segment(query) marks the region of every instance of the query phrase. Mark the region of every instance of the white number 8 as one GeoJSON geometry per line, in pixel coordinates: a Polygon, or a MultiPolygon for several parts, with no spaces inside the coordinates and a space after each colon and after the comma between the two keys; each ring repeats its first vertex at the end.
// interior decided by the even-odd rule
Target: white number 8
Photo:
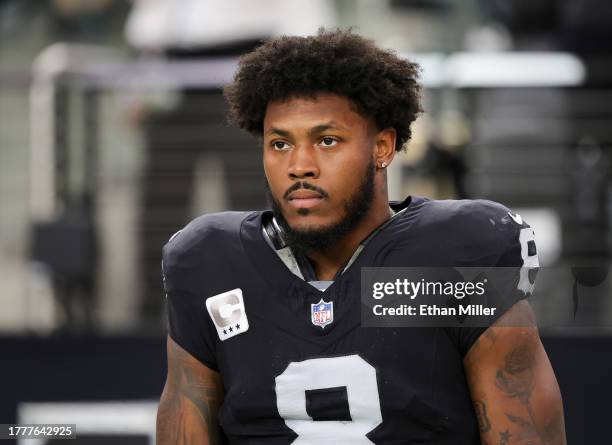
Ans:
{"type": "Polygon", "coordinates": [[[534,283],[531,283],[529,276],[530,269],[531,270],[539,268],[539,262],[537,252],[535,252],[535,235],[534,230],[530,227],[525,227],[520,230],[519,236],[519,240],[521,247],[521,255],[523,262],[523,264],[520,270],[520,276],[517,288],[521,290],[525,295],[533,293],[534,287],[534,283]],[[534,243],[534,251],[531,256],[530,254],[529,243],[534,243]]]}
{"type": "Polygon", "coordinates": [[[293,442],[300,445],[349,443],[354,444],[368,444],[372,443],[365,435],[382,422],[382,416],[375,368],[357,355],[339,357],[319,358],[290,363],[286,370],[275,379],[277,402],[277,408],[286,425],[294,431],[299,437],[293,442]],[[307,412],[306,390],[345,387],[351,421],[314,421],[307,412]]]}

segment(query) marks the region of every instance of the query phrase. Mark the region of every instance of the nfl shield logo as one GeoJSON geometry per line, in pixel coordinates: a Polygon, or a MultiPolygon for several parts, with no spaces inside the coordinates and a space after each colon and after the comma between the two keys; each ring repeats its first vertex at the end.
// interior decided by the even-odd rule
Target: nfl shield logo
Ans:
{"type": "Polygon", "coordinates": [[[333,323],[333,302],[325,302],[322,298],[319,302],[315,304],[311,304],[311,320],[314,325],[323,328],[329,324],[333,323]]]}

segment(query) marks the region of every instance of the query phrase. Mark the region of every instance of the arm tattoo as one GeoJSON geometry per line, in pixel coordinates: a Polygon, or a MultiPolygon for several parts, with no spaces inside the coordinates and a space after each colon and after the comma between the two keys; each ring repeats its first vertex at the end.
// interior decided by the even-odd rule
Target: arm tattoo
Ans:
{"type": "Polygon", "coordinates": [[[521,301],[508,310],[494,325],[485,330],[463,360],[483,445],[566,445],[562,402],[555,377],[545,352],[540,342],[533,313],[527,302],[521,301]]]}
{"type": "Polygon", "coordinates": [[[507,428],[505,431],[499,433],[500,439],[498,444],[501,445],[507,445],[509,442],[512,435],[507,428]]]}
{"type": "Polygon", "coordinates": [[[522,440],[526,440],[533,439],[537,438],[538,434],[536,429],[533,423],[518,416],[513,415],[509,413],[505,413],[506,416],[512,423],[517,425],[521,429],[517,434],[517,439],[522,440]]]}
{"type": "Polygon", "coordinates": [[[497,371],[495,381],[496,385],[507,397],[516,398],[524,405],[529,406],[529,399],[534,387],[534,373],[533,371],[535,359],[531,350],[527,345],[522,345],[515,348],[505,357],[503,369],[497,371]]]}
{"type": "Polygon", "coordinates": [[[491,428],[490,419],[487,417],[486,406],[484,402],[480,400],[474,400],[474,406],[477,419],[481,433],[488,432],[491,428]]]}
{"type": "MultiPolygon", "coordinates": [[[[538,423],[531,401],[531,397],[535,387],[535,376],[536,360],[532,349],[527,345],[520,345],[511,350],[505,357],[503,369],[498,369],[495,378],[495,384],[507,398],[516,398],[526,409],[527,417],[523,417],[506,411],[505,416],[516,428],[513,432],[513,437],[519,442],[529,445],[555,443],[560,443],[562,439],[560,434],[563,430],[562,412],[552,415],[550,419],[540,423],[540,428],[537,427],[538,423]]],[[[502,441],[506,438],[500,436],[500,443],[509,443],[502,441]]]]}
{"type": "Polygon", "coordinates": [[[218,408],[224,396],[220,382],[215,380],[196,363],[194,358],[178,346],[169,343],[168,352],[168,377],[158,410],[157,423],[157,444],[162,445],[211,444],[222,444],[223,440],[217,420],[218,408]]]}
{"type": "Polygon", "coordinates": [[[515,398],[519,400],[521,404],[525,406],[530,420],[525,420],[510,414],[506,414],[510,421],[520,428],[520,438],[533,437],[535,420],[533,409],[530,402],[531,395],[535,386],[535,378],[534,374],[535,358],[531,348],[527,345],[523,344],[516,347],[505,356],[503,369],[499,369],[496,374],[495,382],[497,387],[509,398],[515,398]]]}
{"type": "Polygon", "coordinates": [[[220,402],[217,388],[212,387],[204,382],[198,380],[198,374],[191,368],[186,366],[181,368],[182,374],[182,383],[181,390],[182,394],[194,404],[202,418],[209,427],[209,434],[218,428],[215,426],[216,418],[215,406],[220,402]]]}

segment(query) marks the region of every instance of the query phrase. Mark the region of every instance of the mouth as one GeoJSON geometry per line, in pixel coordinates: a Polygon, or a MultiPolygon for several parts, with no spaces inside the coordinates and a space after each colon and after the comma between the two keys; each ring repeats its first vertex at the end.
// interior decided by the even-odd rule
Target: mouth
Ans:
{"type": "Polygon", "coordinates": [[[323,196],[316,192],[309,190],[305,190],[301,189],[293,192],[288,195],[287,200],[289,205],[295,208],[310,208],[314,207],[323,201],[323,196]]]}

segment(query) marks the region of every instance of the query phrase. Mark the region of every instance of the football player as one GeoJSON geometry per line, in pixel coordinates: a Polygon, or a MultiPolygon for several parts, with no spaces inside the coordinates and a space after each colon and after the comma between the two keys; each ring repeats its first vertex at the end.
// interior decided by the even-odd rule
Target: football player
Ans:
{"type": "Polygon", "coordinates": [[[233,83],[226,90],[232,121],[261,139],[271,210],[209,214],[196,219],[172,237],[163,249],[163,269],[169,319],[168,374],[157,417],[157,444],[243,444],[565,444],[562,398],[527,300],[519,296],[504,308],[490,327],[364,328],[361,324],[360,284],[362,267],[478,266],[537,267],[537,255],[533,232],[523,220],[498,203],[482,200],[433,200],[412,196],[401,202],[388,202],[386,169],[411,136],[410,126],[421,110],[417,66],[349,31],[321,31],[314,37],[282,37],[267,42],[242,58],[233,83]]]}

